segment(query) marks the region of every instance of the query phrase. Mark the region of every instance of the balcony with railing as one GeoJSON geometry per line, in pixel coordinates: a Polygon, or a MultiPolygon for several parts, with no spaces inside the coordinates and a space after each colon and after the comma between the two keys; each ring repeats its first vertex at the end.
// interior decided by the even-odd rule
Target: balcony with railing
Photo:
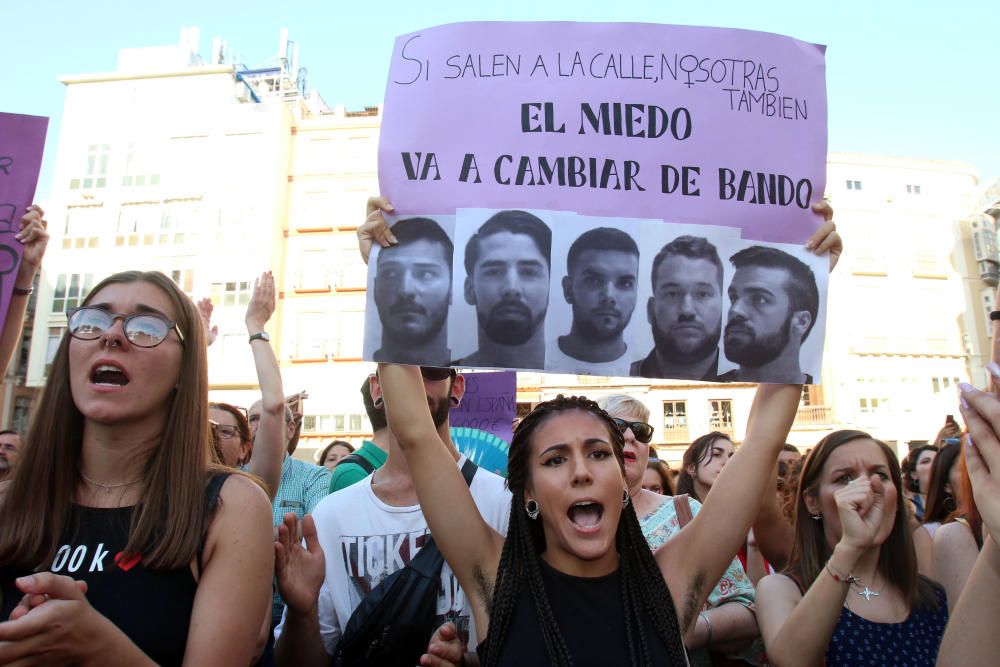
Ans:
{"type": "Polygon", "coordinates": [[[831,407],[821,405],[819,406],[800,406],[797,413],[794,421],[793,428],[827,426],[833,424],[833,411],[831,407]]]}

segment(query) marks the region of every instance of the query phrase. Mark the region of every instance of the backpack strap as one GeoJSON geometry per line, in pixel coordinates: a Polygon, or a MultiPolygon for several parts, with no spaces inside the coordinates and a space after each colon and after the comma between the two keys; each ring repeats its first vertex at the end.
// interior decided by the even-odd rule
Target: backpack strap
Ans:
{"type": "Polygon", "coordinates": [[[680,528],[683,529],[691,521],[693,517],[688,494],[682,494],[673,496],[673,501],[680,528]]]}
{"type": "Polygon", "coordinates": [[[342,458],[338,464],[339,465],[346,463],[352,463],[358,465],[366,472],[366,475],[370,475],[374,472],[375,468],[368,460],[356,453],[352,453],[342,458]]]}
{"type": "Polygon", "coordinates": [[[471,484],[478,469],[478,467],[470,458],[466,458],[466,460],[462,467],[462,473],[467,485],[471,487],[471,484]]]}

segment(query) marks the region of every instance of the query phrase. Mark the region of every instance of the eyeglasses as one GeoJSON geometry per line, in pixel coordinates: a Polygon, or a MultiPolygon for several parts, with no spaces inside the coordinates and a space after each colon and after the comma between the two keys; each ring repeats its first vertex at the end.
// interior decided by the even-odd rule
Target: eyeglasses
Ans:
{"type": "Polygon", "coordinates": [[[612,418],[615,423],[623,434],[630,428],[637,441],[646,444],[651,443],[654,428],[649,424],[642,422],[633,422],[618,418],[612,418]]]}
{"type": "Polygon", "coordinates": [[[424,379],[432,381],[440,381],[457,375],[455,369],[429,366],[421,366],[421,373],[424,379]]]}
{"type": "Polygon", "coordinates": [[[218,433],[221,437],[226,439],[236,437],[239,433],[237,427],[229,425],[218,424],[216,428],[218,433]]]}
{"type": "Polygon", "coordinates": [[[82,340],[96,340],[106,333],[118,319],[122,319],[124,335],[132,345],[144,348],[156,347],[163,342],[172,329],[176,332],[179,339],[183,344],[184,337],[175,322],[155,313],[141,313],[129,315],[109,312],[101,308],[87,306],[67,310],[68,332],[72,337],[82,340]]]}

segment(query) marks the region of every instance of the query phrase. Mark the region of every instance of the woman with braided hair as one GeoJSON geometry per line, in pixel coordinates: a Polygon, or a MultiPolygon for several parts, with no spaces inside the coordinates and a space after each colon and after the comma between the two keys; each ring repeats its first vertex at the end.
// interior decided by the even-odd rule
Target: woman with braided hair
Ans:
{"type": "Polygon", "coordinates": [[[581,397],[559,398],[540,404],[518,426],[509,450],[508,485],[513,495],[509,530],[506,541],[482,520],[460,474],[451,474],[450,458],[436,437],[418,368],[381,364],[379,372],[388,422],[410,466],[420,503],[434,538],[470,600],[478,635],[487,639],[478,647],[484,665],[581,664],[685,665],[682,635],[698,616],[713,583],[719,580],[749,528],[759,505],[746,499],[761,497],[795,414],[801,389],[799,385],[761,385],[755,398],[745,443],[737,454],[741,464],[727,467],[698,516],[682,531],[654,553],[650,551],[629,500],[623,470],[623,434],[615,422],[593,402],[581,397]]]}

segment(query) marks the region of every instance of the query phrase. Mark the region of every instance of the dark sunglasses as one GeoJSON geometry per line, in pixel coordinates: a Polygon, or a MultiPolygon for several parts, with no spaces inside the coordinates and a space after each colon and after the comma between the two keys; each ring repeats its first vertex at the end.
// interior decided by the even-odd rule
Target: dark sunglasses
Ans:
{"type": "Polygon", "coordinates": [[[128,315],[109,312],[101,308],[86,306],[67,310],[68,332],[72,337],[82,340],[96,340],[111,328],[118,319],[123,319],[123,331],[130,344],[145,348],[155,347],[162,343],[171,331],[175,331],[182,344],[185,339],[175,322],[155,313],[140,313],[128,315]]]}
{"type": "Polygon", "coordinates": [[[436,367],[430,366],[421,366],[421,374],[424,379],[431,381],[441,381],[453,376],[457,375],[456,370],[449,368],[436,367]]]}
{"type": "Polygon", "coordinates": [[[642,422],[634,422],[625,420],[618,418],[612,418],[614,422],[623,434],[630,428],[636,440],[644,444],[648,444],[651,442],[654,428],[649,424],[642,422]]]}

